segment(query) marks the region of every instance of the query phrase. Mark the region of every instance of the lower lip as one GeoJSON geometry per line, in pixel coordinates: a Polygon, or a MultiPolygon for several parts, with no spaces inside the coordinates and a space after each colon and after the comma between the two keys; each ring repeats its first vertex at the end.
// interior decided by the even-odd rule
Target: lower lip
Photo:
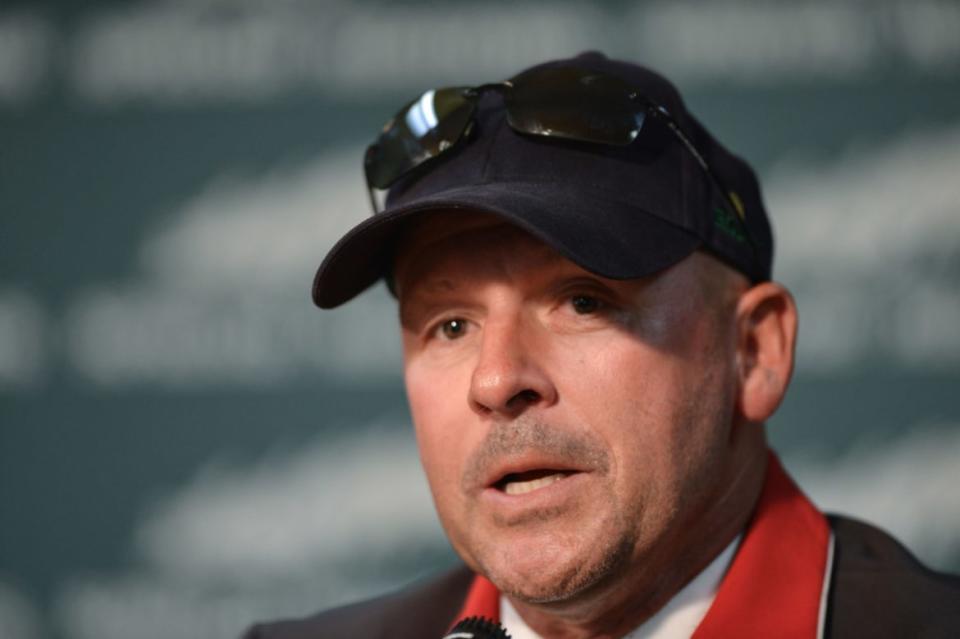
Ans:
{"type": "Polygon", "coordinates": [[[573,472],[547,485],[522,494],[509,494],[504,491],[494,487],[485,488],[480,496],[482,502],[486,502],[498,509],[519,511],[534,508],[545,508],[556,507],[573,498],[578,490],[582,489],[589,477],[589,473],[583,472],[573,472]]]}

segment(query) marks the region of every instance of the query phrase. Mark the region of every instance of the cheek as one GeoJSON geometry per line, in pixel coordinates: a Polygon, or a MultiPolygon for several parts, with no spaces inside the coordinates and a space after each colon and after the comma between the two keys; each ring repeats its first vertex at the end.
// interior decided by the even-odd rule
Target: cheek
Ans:
{"type": "Polygon", "coordinates": [[[715,380],[722,365],[712,353],[708,333],[701,327],[689,327],[687,338],[652,344],[628,335],[611,339],[601,348],[591,349],[592,358],[570,357],[565,392],[561,391],[578,419],[602,437],[615,460],[618,490],[630,504],[642,492],[648,500],[658,495],[666,501],[684,489],[680,486],[724,436],[723,418],[726,393],[723,384],[715,380]]]}
{"type": "Polygon", "coordinates": [[[462,408],[466,406],[463,394],[452,388],[449,379],[437,379],[428,370],[408,365],[405,369],[405,383],[421,460],[439,509],[459,493],[461,473],[469,443],[465,430],[470,427],[462,408]]]}
{"type": "Polygon", "coordinates": [[[573,357],[567,371],[564,396],[576,407],[580,417],[600,430],[602,435],[615,447],[631,443],[638,445],[647,443],[651,439],[660,439],[664,433],[657,432],[661,423],[668,424],[673,421],[672,416],[684,403],[684,362],[679,358],[635,339],[625,337],[610,339],[600,347],[579,351],[592,353],[591,357],[573,357]]]}

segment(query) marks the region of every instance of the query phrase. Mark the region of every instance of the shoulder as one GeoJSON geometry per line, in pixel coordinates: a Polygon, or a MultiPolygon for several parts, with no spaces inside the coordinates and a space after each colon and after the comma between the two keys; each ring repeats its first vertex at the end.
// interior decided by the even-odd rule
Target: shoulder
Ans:
{"type": "Polygon", "coordinates": [[[935,572],[921,564],[909,551],[890,535],[880,529],[865,523],[840,516],[830,515],[829,519],[835,536],[834,564],[829,594],[828,625],[832,637],[867,636],[960,637],[960,577],[935,572]]]}
{"type": "Polygon", "coordinates": [[[325,611],[304,619],[281,621],[255,625],[244,634],[244,639],[312,639],[350,637],[405,639],[422,639],[426,637],[440,637],[448,630],[461,606],[474,575],[465,565],[435,577],[377,598],[325,611]]]}

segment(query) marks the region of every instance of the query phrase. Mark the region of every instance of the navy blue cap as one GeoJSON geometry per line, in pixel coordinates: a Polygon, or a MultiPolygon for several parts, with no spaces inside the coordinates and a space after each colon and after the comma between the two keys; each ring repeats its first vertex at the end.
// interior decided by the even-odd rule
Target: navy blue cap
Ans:
{"type": "Polygon", "coordinates": [[[506,121],[502,97],[494,91],[482,94],[469,139],[402,179],[389,190],[384,210],[351,229],[329,252],[314,277],[313,300],[320,308],[333,308],[353,298],[390,271],[394,244],[406,222],[426,211],[445,211],[454,216],[462,211],[489,212],[523,228],[587,271],[612,279],[640,278],[672,266],[699,248],[710,252],[757,283],[771,277],[773,237],[755,174],[745,162],[722,147],[687,110],[676,88],[662,76],[644,67],[589,53],[569,59],[549,62],[533,67],[574,66],[619,77],[668,111],[719,180],[712,180],[690,151],[663,125],[650,127],[648,118],[636,140],[627,147],[588,143],[517,133],[506,121]],[[722,194],[717,181],[731,191],[722,194]],[[747,229],[734,216],[740,214],[747,229]]]}

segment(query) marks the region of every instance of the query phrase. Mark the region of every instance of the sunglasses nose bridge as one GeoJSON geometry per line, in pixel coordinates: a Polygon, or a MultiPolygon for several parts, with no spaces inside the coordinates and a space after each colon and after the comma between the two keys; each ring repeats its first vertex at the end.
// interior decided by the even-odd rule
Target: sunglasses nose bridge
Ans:
{"type": "Polygon", "coordinates": [[[482,84],[474,87],[470,87],[463,90],[462,95],[465,97],[475,99],[487,91],[493,91],[502,94],[506,91],[513,88],[513,83],[509,80],[505,80],[506,81],[482,84]]]}

